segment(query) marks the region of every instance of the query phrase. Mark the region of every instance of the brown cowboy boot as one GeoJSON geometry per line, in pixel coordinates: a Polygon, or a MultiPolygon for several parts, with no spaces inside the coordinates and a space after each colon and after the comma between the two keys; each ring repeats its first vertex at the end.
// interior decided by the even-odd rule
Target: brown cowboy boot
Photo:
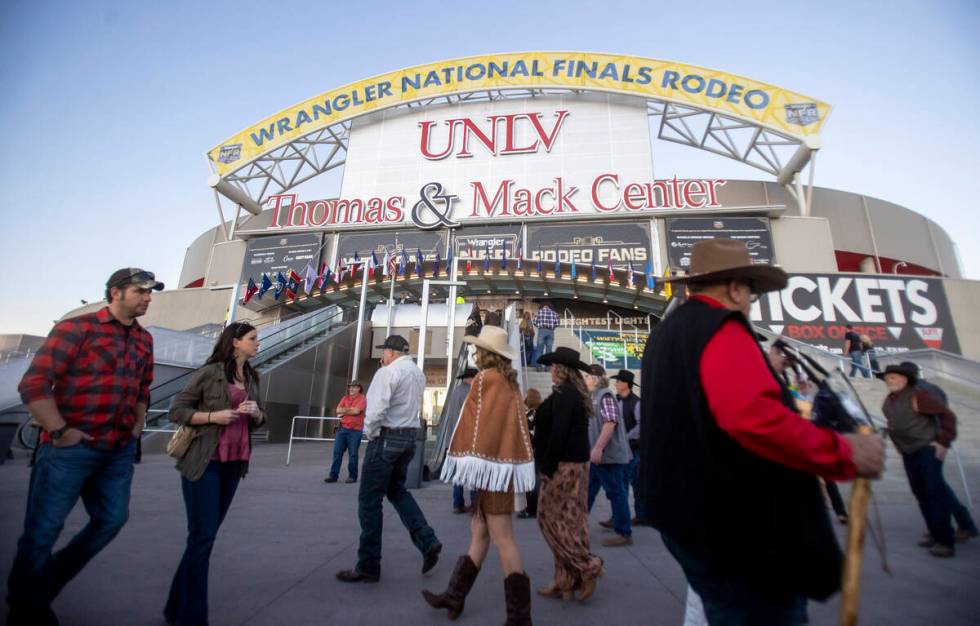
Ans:
{"type": "Polygon", "coordinates": [[[451,620],[456,620],[463,611],[466,596],[471,589],[480,571],[468,555],[464,555],[459,558],[452,574],[446,591],[441,594],[435,594],[423,589],[422,594],[427,603],[434,608],[440,609],[444,608],[448,610],[448,615],[451,620]]]}
{"type": "Polygon", "coordinates": [[[530,608],[531,604],[530,589],[530,582],[528,576],[523,573],[513,573],[507,576],[504,581],[507,616],[506,626],[531,626],[530,608]]]}

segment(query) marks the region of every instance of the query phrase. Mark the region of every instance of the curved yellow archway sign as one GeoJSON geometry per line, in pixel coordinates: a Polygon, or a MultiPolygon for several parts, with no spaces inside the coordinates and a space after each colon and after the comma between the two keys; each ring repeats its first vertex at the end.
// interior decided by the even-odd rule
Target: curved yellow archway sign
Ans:
{"type": "Polygon", "coordinates": [[[619,55],[575,52],[521,52],[467,57],[417,66],[384,74],[328,91],[279,112],[236,134],[207,153],[220,176],[235,171],[260,156],[319,129],[374,111],[428,98],[483,90],[525,88],[558,88],[608,92],[674,102],[716,112],[801,139],[818,134],[831,108],[828,104],[795,92],[751,79],[711,69],[668,61],[619,55]]]}

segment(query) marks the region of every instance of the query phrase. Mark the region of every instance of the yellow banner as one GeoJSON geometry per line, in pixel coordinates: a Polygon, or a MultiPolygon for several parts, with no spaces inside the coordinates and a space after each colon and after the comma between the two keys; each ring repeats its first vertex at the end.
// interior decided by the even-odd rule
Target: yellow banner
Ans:
{"type": "Polygon", "coordinates": [[[618,55],[575,52],[525,52],[468,57],[408,68],[370,78],[326,92],[283,110],[234,135],[207,153],[220,176],[237,170],[258,157],[319,129],[374,111],[428,98],[491,89],[520,88],[566,88],[610,92],[687,104],[761,125],[801,139],[818,134],[831,108],[828,104],[792,91],[743,77],[701,67],[660,60],[618,55]]]}

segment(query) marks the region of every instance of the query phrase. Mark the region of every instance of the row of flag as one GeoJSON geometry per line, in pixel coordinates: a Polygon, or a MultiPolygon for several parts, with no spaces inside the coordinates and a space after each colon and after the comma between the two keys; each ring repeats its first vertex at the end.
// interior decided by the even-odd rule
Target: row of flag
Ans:
{"type": "MultiPolygon", "coordinates": [[[[384,277],[405,276],[410,262],[406,250],[394,253],[386,252],[380,262],[374,251],[363,261],[356,251],[352,262],[348,265],[342,257],[335,268],[330,268],[326,263],[322,263],[318,272],[309,261],[302,276],[292,269],[286,275],[279,271],[274,279],[264,272],[257,283],[253,277],[249,277],[242,304],[249,302],[253,297],[260,300],[271,290],[276,302],[284,295],[287,300],[294,299],[302,290],[309,296],[316,290],[323,291],[330,282],[339,283],[363,270],[362,262],[366,265],[369,280],[380,273],[384,277]]],[[[643,278],[647,289],[654,290],[657,284],[652,261],[648,260],[643,272],[643,278]]],[[[628,259],[626,268],[627,288],[636,288],[636,273],[632,261],[628,259]]],[[[414,271],[421,278],[425,258],[420,249],[416,249],[414,271]]],[[[522,270],[524,266],[523,249],[518,242],[515,262],[517,270],[522,270]]],[[[466,266],[466,273],[472,272],[473,264],[473,245],[468,243],[466,266]]],[[[438,249],[435,253],[433,275],[439,277],[442,264],[438,249]]],[[[491,247],[488,241],[485,245],[484,270],[490,270],[491,247]]],[[[562,276],[562,264],[556,247],[554,271],[557,276],[562,276]]],[[[595,283],[600,273],[593,257],[590,268],[591,280],[595,283]]],[[[570,263],[570,276],[574,281],[578,275],[578,266],[573,257],[570,263]]],[[[501,259],[501,269],[507,269],[509,261],[505,242],[501,259]]],[[[540,248],[535,268],[539,275],[543,272],[543,255],[540,248]]],[[[606,261],[609,281],[616,280],[611,258],[606,261]]],[[[445,261],[446,272],[450,271],[452,264],[452,250],[445,261]]],[[[670,275],[669,267],[664,276],[670,275]]]]}

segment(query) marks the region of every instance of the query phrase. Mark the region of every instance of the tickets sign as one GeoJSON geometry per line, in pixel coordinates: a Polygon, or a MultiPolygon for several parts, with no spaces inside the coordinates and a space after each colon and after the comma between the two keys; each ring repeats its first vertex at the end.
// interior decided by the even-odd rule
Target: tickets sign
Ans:
{"type": "Polygon", "coordinates": [[[769,330],[837,354],[842,354],[846,324],[851,324],[856,332],[868,336],[880,352],[889,353],[928,348],[960,353],[960,347],[941,279],[837,274],[793,274],[784,290],[763,295],[753,307],[751,318],[754,323],[769,330]]]}
{"type": "Polygon", "coordinates": [[[412,67],[369,78],[322,93],[272,115],[232,136],[208,152],[213,168],[221,176],[239,169],[258,157],[311,133],[371,112],[430,98],[483,90],[525,88],[565,88],[616,93],[686,104],[768,127],[799,138],[818,134],[831,108],[828,104],[789,90],[744,77],[696,66],[661,60],[620,55],[576,52],[525,52],[466,57],[412,67]]]}

